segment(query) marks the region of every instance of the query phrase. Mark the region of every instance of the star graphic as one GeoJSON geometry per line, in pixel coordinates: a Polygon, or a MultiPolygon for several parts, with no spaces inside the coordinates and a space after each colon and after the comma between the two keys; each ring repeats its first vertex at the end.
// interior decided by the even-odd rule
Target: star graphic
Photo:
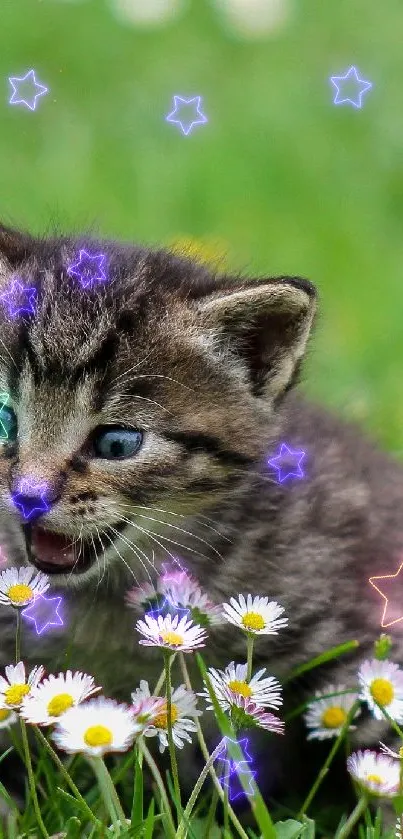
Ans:
{"type": "Polygon", "coordinates": [[[37,99],[41,96],[45,95],[48,91],[47,87],[37,82],[35,75],[34,70],[29,70],[24,77],[10,77],[9,81],[13,89],[9,104],[21,104],[26,105],[32,112],[36,107],[37,99]]]}
{"type": "Polygon", "coordinates": [[[372,83],[359,78],[357,70],[353,65],[344,76],[333,76],[329,79],[337,91],[334,100],[334,104],[338,104],[349,103],[357,108],[362,108],[362,97],[368,90],[372,88],[372,83]],[[345,94],[352,93],[355,95],[355,99],[350,95],[343,95],[341,88],[344,87],[343,82],[347,84],[345,90],[345,94]]]}
{"type": "Polygon", "coordinates": [[[268,464],[278,471],[278,479],[281,484],[287,477],[295,476],[293,477],[303,478],[304,474],[301,467],[301,463],[304,457],[306,456],[304,451],[294,451],[284,443],[281,445],[279,454],[275,457],[267,460],[268,464]]]}
{"type": "Polygon", "coordinates": [[[0,392],[0,440],[8,440],[8,431],[1,417],[2,412],[4,407],[8,405],[9,398],[9,394],[5,392],[0,392]]]}
{"type": "Polygon", "coordinates": [[[105,282],[107,278],[105,272],[105,268],[104,264],[107,257],[103,254],[91,254],[83,249],[79,251],[79,259],[67,268],[67,274],[78,278],[83,288],[92,287],[95,282],[105,282]]]}
{"type": "Polygon", "coordinates": [[[37,289],[34,287],[24,287],[18,279],[12,279],[9,290],[0,295],[0,299],[8,308],[10,317],[13,317],[24,312],[28,314],[35,314],[37,289]]]}
{"type": "Polygon", "coordinates": [[[226,736],[224,740],[231,742],[240,746],[246,759],[245,760],[235,761],[231,758],[224,758],[220,756],[219,758],[224,768],[223,774],[221,774],[220,781],[222,786],[227,789],[229,801],[233,801],[244,795],[249,797],[254,795],[253,782],[257,772],[250,769],[253,759],[248,750],[248,739],[244,738],[239,741],[234,740],[226,736]],[[249,786],[249,790],[245,790],[239,779],[241,774],[249,786]],[[239,790],[235,788],[239,786],[239,790]]]}
{"type": "Polygon", "coordinates": [[[384,628],[391,626],[403,620],[402,590],[403,586],[403,577],[398,581],[400,585],[396,585],[396,581],[403,567],[403,560],[395,574],[376,576],[369,578],[369,582],[374,589],[379,593],[385,602],[381,619],[381,627],[384,628]],[[380,588],[374,581],[383,581],[380,588]],[[400,615],[400,616],[391,620],[393,613],[400,615]],[[388,609],[392,614],[387,617],[388,609]],[[384,594],[386,590],[389,594],[384,594]],[[392,604],[392,596],[394,600],[392,604]]]}
{"type": "Polygon", "coordinates": [[[184,135],[188,135],[195,125],[203,124],[208,121],[207,117],[203,113],[201,109],[201,96],[197,96],[189,99],[180,96],[174,95],[173,100],[174,104],[174,108],[171,113],[166,116],[166,121],[177,124],[179,125],[184,135]],[[182,111],[184,106],[194,105],[193,116],[189,120],[189,116],[185,119],[181,119],[179,116],[180,111],[182,111]]]}
{"type": "Polygon", "coordinates": [[[26,479],[20,479],[17,492],[12,493],[13,503],[21,512],[25,520],[29,520],[32,515],[36,512],[48,512],[50,506],[43,497],[47,489],[46,484],[33,481],[26,479]]]}
{"type": "Polygon", "coordinates": [[[50,597],[44,595],[40,594],[35,597],[34,602],[20,612],[25,619],[33,622],[37,634],[40,635],[47,629],[52,626],[63,626],[63,620],[59,612],[62,602],[62,596],[50,597]]]}

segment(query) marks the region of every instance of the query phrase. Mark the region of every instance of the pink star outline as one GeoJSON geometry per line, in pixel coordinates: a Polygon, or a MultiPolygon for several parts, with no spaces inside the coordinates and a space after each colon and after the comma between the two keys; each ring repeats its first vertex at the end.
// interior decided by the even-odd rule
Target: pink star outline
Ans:
{"type": "Polygon", "coordinates": [[[403,620],[403,615],[396,619],[387,623],[384,623],[385,618],[389,603],[389,599],[373,581],[378,580],[397,578],[399,574],[403,567],[403,561],[402,561],[396,573],[392,574],[371,577],[368,581],[371,585],[381,596],[385,602],[382,616],[381,621],[381,627],[386,628],[395,624],[403,620]]]}

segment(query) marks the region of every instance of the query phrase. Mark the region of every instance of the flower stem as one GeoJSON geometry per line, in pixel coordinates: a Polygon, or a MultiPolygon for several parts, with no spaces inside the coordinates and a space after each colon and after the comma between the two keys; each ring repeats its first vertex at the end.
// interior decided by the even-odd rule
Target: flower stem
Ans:
{"type": "Polygon", "coordinates": [[[16,611],[16,624],[15,647],[15,661],[16,665],[19,663],[21,655],[21,610],[17,608],[16,611]]]}
{"type": "Polygon", "coordinates": [[[394,718],[390,716],[388,712],[386,711],[385,707],[376,702],[379,709],[385,718],[390,724],[397,734],[401,740],[403,745],[403,731],[399,726],[394,718]]]}
{"type": "Polygon", "coordinates": [[[181,801],[179,781],[178,770],[172,731],[172,690],[171,679],[170,656],[170,652],[164,652],[165,673],[166,691],[167,715],[167,733],[170,756],[173,779],[175,793],[178,821],[180,821],[181,815],[181,801]]]}
{"type": "Polygon", "coordinates": [[[226,747],[226,738],[224,737],[209,757],[196,783],[188,801],[176,834],[176,839],[184,839],[187,829],[187,824],[192,812],[194,806],[196,802],[203,784],[212,766],[219,755],[226,747]]]}
{"type": "Polygon", "coordinates": [[[146,761],[160,793],[161,799],[164,805],[165,811],[169,825],[170,831],[173,837],[175,837],[176,832],[171,809],[165,787],[160,773],[158,767],[146,745],[142,737],[138,741],[138,746],[146,761]]]}
{"type": "MultiPolygon", "coordinates": [[[[247,834],[237,817],[231,805],[227,802],[228,811],[228,815],[234,827],[241,839],[249,839],[247,834]]],[[[209,753],[198,717],[193,717],[196,725],[198,739],[201,751],[205,760],[209,760],[209,753]]],[[[225,793],[218,777],[216,773],[213,764],[209,770],[216,790],[222,803],[225,804],[225,793]]],[[[192,687],[188,671],[184,654],[180,652],[180,664],[184,681],[188,690],[192,690],[192,687]]]]}
{"type": "Polygon", "coordinates": [[[116,808],[111,789],[112,783],[108,772],[102,758],[90,756],[92,757],[88,757],[89,762],[93,769],[96,776],[103,800],[105,804],[113,824],[114,832],[117,836],[120,834],[118,819],[119,817],[122,821],[122,827],[126,825],[124,812],[118,813],[116,808]]]}
{"type": "Polygon", "coordinates": [[[37,738],[47,751],[53,760],[67,784],[76,798],[80,803],[82,808],[87,814],[89,820],[92,821],[97,828],[102,826],[100,822],[92,811],[84,798],[81,794],[61,760],[39,727],[35,725],[33,727],[37,738]]]}
{"type": "Polygon", "coordinates": [[[315,781],[298,814],[297,818],[300,820],[309,807],[333,760],[356,713],[360,705],[360,700],[356,700],[349,712],[337,738],[324,763],[317,776],[315,781]]]}
{"type": "Polygon", "coordinates": [[[355,826],[364,812],[367,806],[368,800],[364,794],[359,800],[356,806],[345,823],[342,827],[337,833],[335,839],[345,839],[350,835],[352,830],[355,826]]]}
{"type": "MultiPolygon", "coordinates": [[[[165,667],[164,667],[158,679],[154,689],[152,693],[155,696],[159,694],[165,681],[165,667]]],[[[176,657],[177,653],[174,653],[170,655],[170,666],[172,669],[172,665],[176,657]]]]}
{"type": "Polygon", "coordinates": [[[48,839],[49,835],[43,822],[41,814],[36,790],[35,781],[26,729],[25,721],[20,716],[20,724],[25,760],[27,770],[30,793],[37,821],[41,832],[44,838],[48,839]]]}
{"type": "Polygon", "coordinates": [[[252,676],[252,667],[253,655],[254,637],[252,633],[248,633],[247,638],[247,674],[246,679],[248,683],[252,676]]]}

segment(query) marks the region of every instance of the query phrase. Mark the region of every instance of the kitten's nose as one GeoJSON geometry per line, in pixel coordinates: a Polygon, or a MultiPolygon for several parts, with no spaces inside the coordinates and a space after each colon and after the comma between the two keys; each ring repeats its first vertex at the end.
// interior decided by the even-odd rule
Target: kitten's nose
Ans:
{"type": "Polygon", "coordinates": [[[60,496],[57,490],[48,483],[44,481],[39,481],[23,478],[12,482],[11,494],[14,506],[18,509],[22,518],[26,521],[32,521],[49,511],[51,505],[53,505],[60,496]]]}

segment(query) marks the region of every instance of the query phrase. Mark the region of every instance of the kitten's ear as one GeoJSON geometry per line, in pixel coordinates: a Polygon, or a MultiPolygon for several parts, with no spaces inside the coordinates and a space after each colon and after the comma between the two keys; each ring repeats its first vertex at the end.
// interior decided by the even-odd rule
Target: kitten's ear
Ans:
{"type": "Polygon", "coordinates": [[[282,277],[267,280],[233,281],[235,287],[224,288],[199,300],[196,307],[202,314],[204,324],[216,329],[247,365],[251,380],[253,395],[275,400],[293,384],[304,355],[316,308],[316,288],[307,280],[291,277],[282,277]]]}
{"type": "Polygon", "coordinates": [[[14,268],[26,258],[30,252],[33,240],[28,234],[17,231],[7,227],[0,223],[0,260],[7,263],[14,268]]]}

